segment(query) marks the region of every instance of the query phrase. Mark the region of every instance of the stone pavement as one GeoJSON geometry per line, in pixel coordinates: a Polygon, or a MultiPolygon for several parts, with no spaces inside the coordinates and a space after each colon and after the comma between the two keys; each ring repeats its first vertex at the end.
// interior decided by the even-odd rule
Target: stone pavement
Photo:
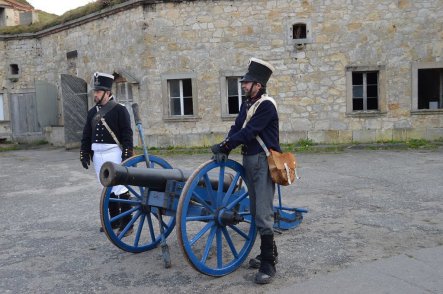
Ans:
{"type": "MultiPolygon", "coordinates": [[[[272,285],[259,286],[253,283],[255,272],[244,264],[232,274],[218,278],[207,276],[195,270],[185,261],[175,231],[167,238],[173,266],[165,270],[159,248],[137,254],[125,252],[112,245],[103,233],[98,232],[99,225],[100,189],[92,169],[84,170],[80,164],[78,151],[43,147],[39,149],[0,152],[0,293],[206,293],[387,293],[391,294],[416,293],[443,293],[442,277],[443,261],[443,149],[433,150],[386,151],[350,150],[339,153],[302,153],[297,155],[301,179],[289,187],[283,187],[283,205],[290,207],[303,207],[309,210],[300,226],[276,235],[279,254],[278,272],[272,285]]],[[[169,156],[165,159],[174,167],[192,171],[209,158],[210,154],[169,156]]],[[[257,241],[250,255],[255,256],[260,249],[257,241]]]]}
{"type": "Polygon", "coordinates": [[[335,273],[314,278],[304,282],[295,284],[279,291],[280,294],[307,293],[312,294],[340,294],[345,293],[372,294],[383,293],[400,294],[443,293],[443,245],[438,247],[423,249],[365,264],[355,265],[335,273]]]}

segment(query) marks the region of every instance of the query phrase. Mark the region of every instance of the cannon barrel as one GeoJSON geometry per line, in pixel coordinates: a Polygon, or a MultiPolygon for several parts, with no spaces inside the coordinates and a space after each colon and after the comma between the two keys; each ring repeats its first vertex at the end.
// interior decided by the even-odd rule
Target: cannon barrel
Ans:
{"type": "MultiPolygon", "coordinates": [[[[102,166],[100,172],[100,181],[103,186],[107,187],[119,185],[126,185],[147,187],[152,190],[159,191],[165,191],[167,181],[172,180],[184,182],[191,176],[192,172],[186,171],[179,169],[169,169],[128,167],[111,162],[105,162],[102,166]]],[[[234,178],[232,174],[226,173],[224,176],[223,190],[227,190],[234,178]]],[[[211,185],[213,189],[217,189],[218,183],[218,179],[210,178],[211,185]]]]}

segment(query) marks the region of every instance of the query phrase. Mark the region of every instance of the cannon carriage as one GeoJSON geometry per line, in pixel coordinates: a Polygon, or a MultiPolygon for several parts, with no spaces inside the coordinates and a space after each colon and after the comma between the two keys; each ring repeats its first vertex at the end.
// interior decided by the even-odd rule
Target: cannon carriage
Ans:
{"type": "MultiPolygon", "coordinates": [[[[142,141],[144,154],[129,158],[120,165],[108,162],[103,165],[100,174],[100,180],[105,187],[102,193],[100,209],[102,226],[109,240],[120,249],[137,254],[161,246],[165,268],[172,265],[166,240],[177,224],[176,232],[178,243],[186,259],[194,269],[204,274],[212,276],[221,276],[231,273],[241,266],[253,247],[256,235],[255,223],[250,210],[249,197],[244,170],[241,164],[230,159],[220,164],[210,160],[202,164],[193,172],[174,168],[162,158],[148,154],[144,141],[137,105],[133,105],[136,122],[142,141]],[[114,185],[125,185],[132,196],[128,199],[111,198],[111,190],[114,185]],[[109,214],[109,202],[130,205],[130,209],[113,216],[109,214]],[[132,219],[121,232],[115,231],[112,224],[130,215],[132,219]]],[[[281,201],[281,191],[278,185],[278,206],[274,207],[275,222],[274,226],[276,230],[284,230],[296,227],[301,223],[305,209],[283,207],[281,201]]]]}

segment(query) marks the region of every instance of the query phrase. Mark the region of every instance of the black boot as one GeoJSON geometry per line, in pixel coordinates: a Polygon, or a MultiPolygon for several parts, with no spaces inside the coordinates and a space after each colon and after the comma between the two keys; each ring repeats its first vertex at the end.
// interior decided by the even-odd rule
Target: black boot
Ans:
{"type": "MultiPolygon", "coordinates": [[[[132,219],[132,214],[129,214],[129,215],[122,217],[120,223],[119,230],[117,234],[120,234],[125,228],[132,219]]],[[[131,209],[133,207],[129,204],[120,204],[121,213],[123,213],[131,209]]],[[[129,200],[130,196],[129,192],[125,192],[125,193],[119,195],[119,198],[122,199],[129,200]]],[[[132,224],[131,226],[128,230],[125,235],[126,236],[132,233],[133,229],[133,228],[132,224]]]]}
{"type": "Polygon", "coordinates": [[[261,252],[260,254],[261,258],[260,267],[258,272],[255,276],[255,283],[260,284],[267,284],[271,282],[276,273],[275,260],[274,247],[276,248],[274,241],[274,235],[262,235],[261,238],[261,247],[260,245],[261,252]]]}
{"type": "MultiPolygon", "coordinates": [[[[109,203],[108,207],[109,211],[110,219],[120,214],[120,210],[119,205],[118,203],[109,201],[109,203]]],[[[119,221],[115,221],[111,223],[111,226],[113,230],[117,229],[120,225],[120,223],[119,221]]],[[[118,198],[114,193],[110,193],[110,198],[118,198]]],[[[105,231],[104,230],[101,226],[100,231],[101,232],[105,231]]]]}
{"type": "MultiPolygon", "coordinates": [[[[260,268],[261,258],[261,254],[260,254],[255,257],[256,258],[251,258],[249,261],[249,267],[254,269],[258,269],[260,268]]],[[[278,254],[277,247],[275,243],[275,241],[273,241],[274,253],[275,260],[275,264],[279,263],[278,262],[278,254]]]]}

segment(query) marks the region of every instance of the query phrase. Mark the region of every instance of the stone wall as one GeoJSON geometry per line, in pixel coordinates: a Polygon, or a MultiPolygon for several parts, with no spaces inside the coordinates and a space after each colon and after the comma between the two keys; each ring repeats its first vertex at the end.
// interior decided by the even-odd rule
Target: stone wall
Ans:
{"type": "Polygon", "coordinates": [[[338,143],[355,141],[362,142],[416,138],[436,139],[443,137],[443,111],[414,111],[412,99],[412,64],[427,62],[439,67],[443,60],[443,1],[384,0],[376,1],[341,0],[256,0],[214,1],[130,1],[141,3],[123,10],[120,5],[117,13],[97,14],[90,20],[32,37],[3,39],[0,43],[0,74],[4,93],[13,93],[34,87],[34,79],[45,80],[59,86],[60,74],[71,73],[89,82],[93,71],[114,72],[126,71],[138,80],[134,101],[140,103],[145,134],[149,146],[209,145],[223,138],[234,119],[222,119],[220,77],[222,72],[245,73],[249,58],[254,56],[269,61],[277,69],[268,84],[268,92],[277,100],[280,116],[281,142],[293,143],[300,139],[311,139],[316,142],[338,143]],[[349,110],[347,69],[360,67],[382,68],[380,112],[356,115],[349,110]],[[162,89],[165,75],[187,74],[195,76],[198,104],[196,118],[192,120],[168,120],[165,112],[167,100],[162,89]],[[311,40],[303,46],[296,46],[290,36],[292,25],[300,21],[307,23],[311,40]],[[19,63],[20,77],[15,83],[6,78],[9,63],[19,63]],[[78,55],[73,63],[66,58],[66,53],[77,49],[78,55]]]}

